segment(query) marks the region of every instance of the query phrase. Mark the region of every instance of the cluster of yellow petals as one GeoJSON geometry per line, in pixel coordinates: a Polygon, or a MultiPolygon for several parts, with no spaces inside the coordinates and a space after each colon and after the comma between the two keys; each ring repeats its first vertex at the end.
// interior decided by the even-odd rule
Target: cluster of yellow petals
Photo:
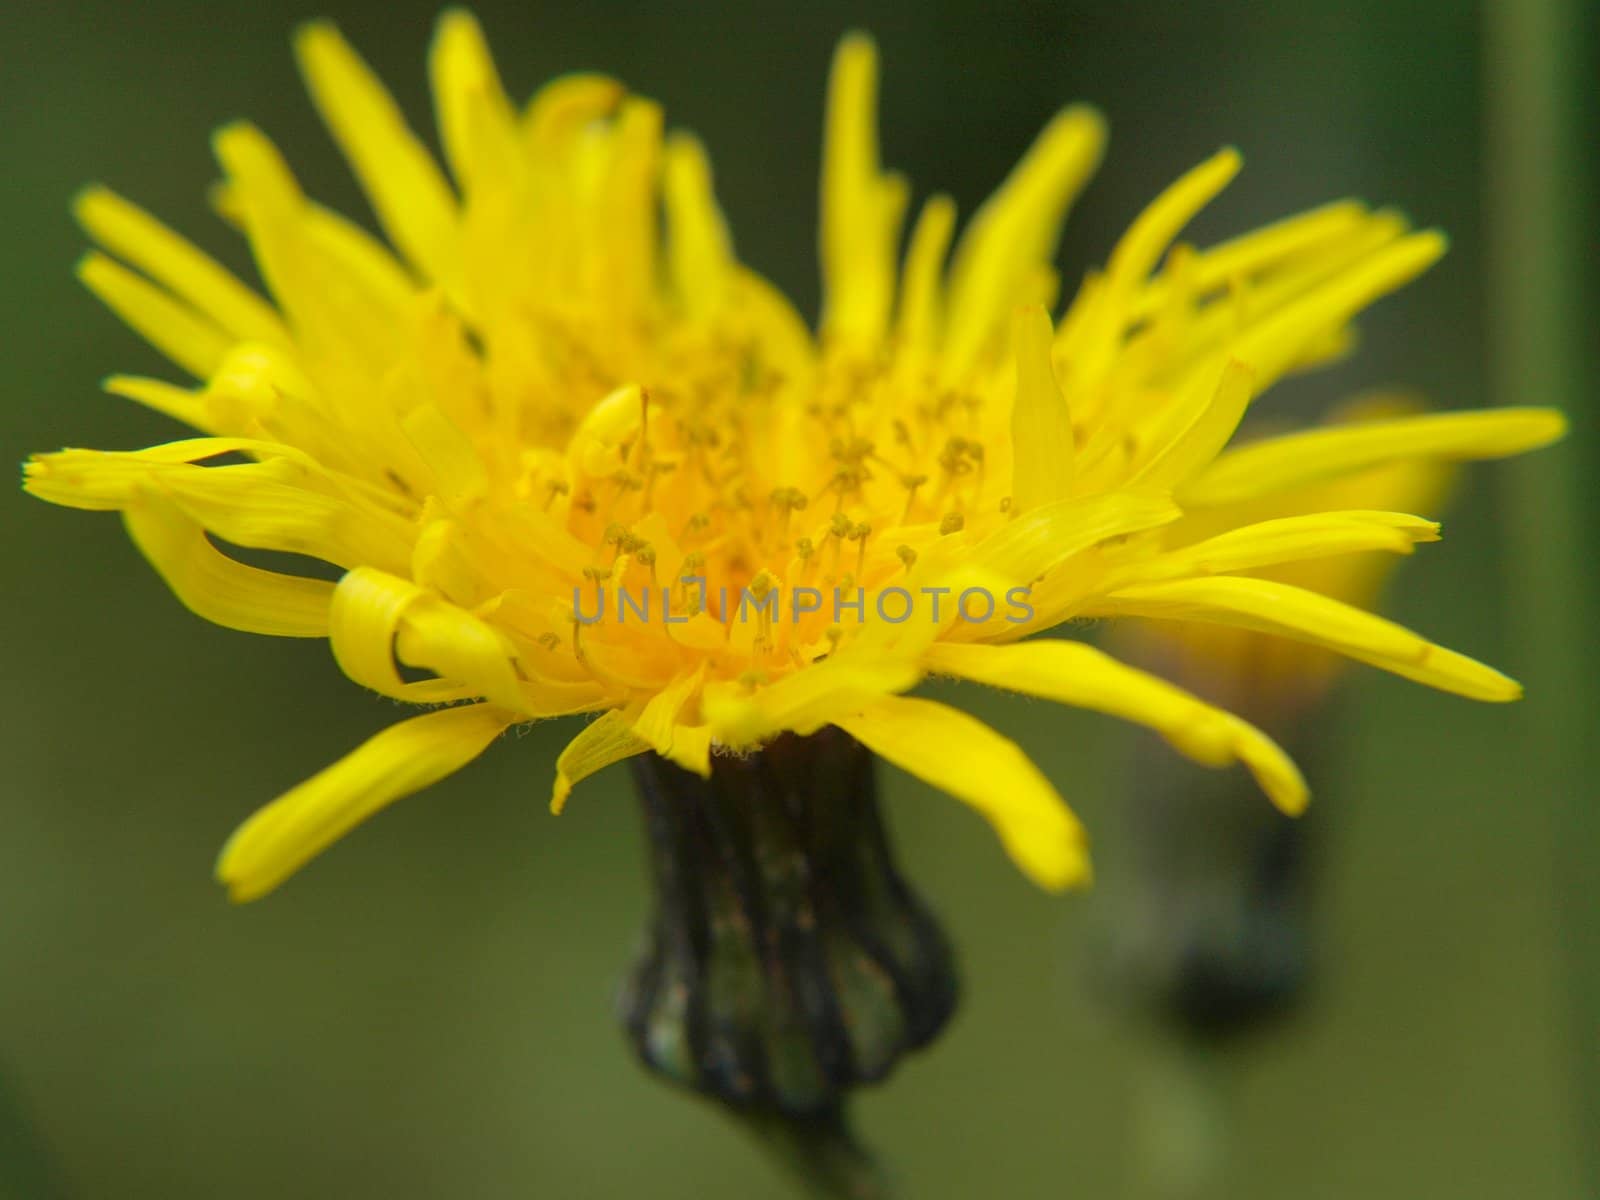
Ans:
{"type": "Polygon", "coordinates": [[[958,237],[950,200],[928,199],[900,249],[909,188],[878,164],[873,46],[848,36],[835,59],[826,118],[820,245],[826,307],[814,334],[779,293],[737,261],[700,145],[664,128],[659,107],[594,74],[558,78],[520,109],[507,99],[475,21],[457,12],[442,19],[429,62],[447,175],[372,74],[330,25],[308,26],[296,46],[313,98],[367,194],[388,244],[308,199],[266,135],[242,123],[217,134],[219,212],[248,238],[270,302],[132,204],[98,187],[80,197],[78,216],[101,248],[81,264],[86,284],[200,385],[116,377],[108,389],[182,420],[203,435],[134,452],[65,451],[32,460],[26,487],[57,504],[122,512],[132,539],[190,609],[231,628],[328,640],[345,674],[383,695],[430,706],[255,814],[225,848],[218,873],[238,899],[261,895],[368,814],[466,764],[510,725],[566,713],[597,713],[559,758],[554,803],[595,769],[650,749],[704,773],[712,756],[831,724],[984,813],[1027,874],[1053,889],[1087,878],[1084,834],[1053,787],[1013,743],[957,709],[902,695],[931,673],[968,679],[1144,722],[1201,763],[1244,763],[1284,810],[1303,807],[1306,786],[1282,750],[1249,724],[1079,642],[1023,638],[1079,616],[1126,615],[1218,623],[1281,634],[1480,700],[1511,700],[1518,687],[1499,673],[1340,601],[1252,573],[1278,564],[1410,547],[1438,536],[1432,520],[1380,510],[1275,512],[1275,495],[1399,461],[1488,458],[1525,451],[1560,436],[1560,416],[1536,409],[1399,417],[1226,448],[1252,397],[1281,377],[1342,353],[1354,314],[1432,264],[1444,239],[1354,202],[1334,203],[1202,252],[1175,243],[1183,226],[1239,169],[1232,150],[1201,164],[1155,200],[1053,323],[1057,230],[1103,152],[1102,121],[1078,106],[1059,113],[958,237]],[[803,588],[867,597],[849,621],[830,609],[749,620],[708,596],[803,588]],[[1030,589],[1030,620],[974,619],[928,598],[941,588],[1030,589]],[[584,604],[621,592],[670,597],[681,619],[583,619],[584,604]],[[340,567],[337,583],[249,566],[232,548],[293,552],[340,567]],[[883,620],[872,599],[893,587],[914,597],[909,618],[883,620]]]}

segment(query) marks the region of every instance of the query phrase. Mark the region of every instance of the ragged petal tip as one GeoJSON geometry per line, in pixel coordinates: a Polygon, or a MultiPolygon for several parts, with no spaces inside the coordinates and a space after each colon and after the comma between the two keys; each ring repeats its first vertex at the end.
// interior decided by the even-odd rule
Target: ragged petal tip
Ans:
{"type": "Polygon", "coordinates": [[[115,193],[107,186],[98,182],[91,182],[80,187],[70,200],[70,209],[80,226],[87,228],[93,226],[96,213],[115,200],[115,193]]]}
{"type": "Polygon", "coordinates": [[[302,22],[295,27],[291,36],[292,44],[297,57],[304,63],[307,57],[323,52],[328,47],[342,43],[344,39],[335,22],[329,17],[317,17],[302,22]]]}

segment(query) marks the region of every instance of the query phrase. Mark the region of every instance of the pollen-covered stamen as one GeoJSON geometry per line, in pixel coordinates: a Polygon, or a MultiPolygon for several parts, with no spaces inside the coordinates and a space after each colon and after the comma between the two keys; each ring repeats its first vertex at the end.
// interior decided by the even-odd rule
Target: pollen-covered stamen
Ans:
{"type": "Polygon", "coordinates": [[[855,526],[842,512],[836,512],[830,520],[826,535],[831,546],[831,566],[828,578],[830,582],[836,579],[842,564],[842,550],[844,542],[848,539],[855,526]]]}
{"type": "Polygon", "coordinates": [[[628,574],[634,562],[632,555],[628,553],[623,553],[617,557],[612,568],[612,578],[617,596],[613,604],[622,604],[621,594],[628,588],[628,574]]]}
{"type": "Polygon", "coordinates": [[[611,477],[611,482],[615,484],[617,490],[616,494],[612,499],[612,507],[619,503],[624,496],[631,492],[643,491],[646,481],[646,475],[624,467],[615,471],[611,477]]]}
{"type": "Polygon", "coordinates": [[[815,559],[815,546],[811,538],[803,536],[797,539],[795,546],[795,554],[801,565],[800,574],[801,581],[809,578],[815,559]]]}
{"type": "Polygon", "coordinates": [[[850,540],[857,542],[857,554],[856,565],[854,574],[861,578],[864,574],[865,559],[868,540],[872,531],[870,524],[864,523],[856,523],[847,535],[850,540]]]}
{"type": "Polygon", "coordinates": [[[683,428],[683,435],[689,457],[700,479],[711,493],[715,494],[720,490],[721,484],[712,465],[711,454],[722,445],[722,435],[716,427],[705,423],[690,423],[683,428]]]}
{"type": "Polygon", "coordinates": [[[583,578],[594,586],[596,610],[592,621],[603,620],[605,609],[605,586],[612,577],[614,568],[611,564],[604,566],[585,566],[581,573],[583,578]]]}
{"type": "Polygon", "coordinates": [[[705,573],[706,555],[699,550],[685,555],[676,574],[671,597],[674,610],[683,612],[686,617],[693,618],[705,610],[708,588],[705,573]]]}
{"type": "Polygon", "coordinates": [[[975,507],[984,493],[987,461],[984,445],[979,441],[969,438],[966,442],[966,454],[974,467],[970,501],[975,507]]]}
{"type": "Polygon", "coordinates": [[[918,490],[929,481],[929,477],[925,474],[916,474],[901,476],[901,484],[906,490],[906,499],[900,515],[900,524],[904,525],[910,523],[913,510],[916,505],[918,490]]]}
{"type": "Polygon", "coordinates": [[[903,418],[896,417],[891,420],[891,428],[897,444],[903,447],[914,456],[917,452],[910,426],[903,418]]]}
{"type": "Polygon", "coordinates": [[[655,548],[648,542],[636,539],[637,545],[633,552],[634,561],[647,569],[651,581],[652,591],[659,587],[659,583],[656,569],[657,558],[655,548]]]}
{"type": "Polygon", "coordinates": [[[982,455],[982,446],[963,436],[956,435],[948,438],[935,459],[940,470],[940,483],[932,502],[937,507],[954,497],[959,507],[961,481],[973,472],[982,455]]]}
{"type": "Polygon", "coordinates": [[[626,526],[618,522],[613,522],[607,525],[602,535],[602,544],[614,547],[614,559],[627,551],[624,542],[631,536],[626,526]]]}
{"type": "Polygon", "coordinates": [[[781,487],[772,491],[769,501],[770,508],[776,516],[777,549],[781,551],[787,549],[791,522],[794,513],[805,510],[809,503],[808,499],[800,489],[792,487],[781,487]]]}
{"type": "Polygon", "coordinates": [[[712,524],[712,519],[708,513],[702,512],[695,512],[690,515],[684,523],[678,535],[678,541],[684,542],[703,536],[712,524]]]}
{"type": "Polygon", "coordinates": [[[774,645],[772,634],[773,606],[767,602],[778,590],[781,581],[770,571],[764,568],[751,579],[745,590],[753,600],[757,626],[754,646],[759,650],[771,650],[774,645]]]}
{"type": "Polygon", "coordinates": [[[640,503],[641,513],[646,514],[654,510],[655,503],[655,491],[661,478],[676,471],[679,465],[677,461],[668,459],[652,459],[643,469],[644,483],[640,503]]]}
{"type": "Polygon", "coordinates": [[[837,461],[844,463],[859,463],[872,455],[876,448],[871,440],[858,436],[847,438],[834,438],[829,447],[830,455],[837,461]]]}
{"type": "Polygon", "coordinates": [[[831,491],[835,494],[835,511],[842,511],[847,498],[860,502],[863,498],[863,487],[875,477],[865,463],[853,463],[840,466],[824,489],[824,493],[831,491]]]}
{"type": "Polygon", "coordinates": [[[936,460],[938,464],[948,476],[955,477],[966,473],[971,468],[966,459],[967,439],[961,436],[952,436],[947,439],[936,460]]]}

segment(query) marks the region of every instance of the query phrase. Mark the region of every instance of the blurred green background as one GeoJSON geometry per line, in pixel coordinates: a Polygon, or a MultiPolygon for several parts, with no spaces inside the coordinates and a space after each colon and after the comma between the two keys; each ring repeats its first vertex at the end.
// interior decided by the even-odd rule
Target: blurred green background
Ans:
{"type": "MultiPolygon", "coordinates": [[[[214,852],[242,816],[395,718],[395,708],[344,681],[322,644],[257,638],[207,626],[175,604],[111,519],[50,508],[16,493],[0,507],[0,607],[10,685],[0,692],[0,1105],[0,1195],[95,1197],[743,1197],[787,1194],[755,1147],[636,1068],[611,1018],[612,993],[647,905],[636,816],[621,769],[588,784],[558,822],[544,808],[553,754],[572,726],[542,727],[361,830],[264,903],[234,909],[209,878],[214,852]]],[[[1448,407],[1556,400],[1579,371],[1576,331],[1595,326],[1581,278],[1528,275],[1542,262],[1594,270],[1594,221],[1557,253],[1541,205],[1572,205],[1589,184],[1524,122],[1552,77],[1523,43],[1525,20],[1455,3],[907,3],[477,5],[513,93],[574,67],[617,73],[707,140],[742,255],[814,309],[815,178],[823,83],[833,40],[853,25],[874,31],[884,56],[883,135],[886,161],[973,210],[1060,102],[1088,98],[1109,116],[1113,149],[1064,240],[1065,278],[1077,279],[1161,185],[1226,141],[1245,150],[1247,171],[1192,231],[1202,243],[1342,194],[1395,204],[1454,236],[1447,261],[1370,317],[1354,362],[1283,386],[1268,403],[1309,414],[1356,387],[1403,381],[1448,407]]],[[[1596,718],[1580,592],[1593,584],[1592,495],[1581,438],[1528,464],[1475,468],[1449,514],[1446,540],[1407,565],[1391,595],[1395,615],[1526,680],[1533,698],[1516,711],[1476,705],[1358,669],[1349,751],[1320,782],[1326,834],[1319,987],[1306,1017],[1240,1050],[1230,1197],[1578,1197],[1596,1122],[1583,1082],[1594,1067],[1592,824],[1579,737],[1596,718]]],[[[422,64],[435,10],[429,3],[72,2],[7,8],[0,85],[5,366],[0,445],[9,460],[67,444],[129,449],[174,435],[167,421],[96,391],[112,370],[176,375],[74,284],[69,196],[92,179],[121,189],[242,270],[243,250],[205,208],[210,130],[247,114],[278,139],[316,196],[368,217],[300,88],[286,40],[297,20],[333,15],[431,134],[422,64]]],[[[1087,988],[1084,941],[1111,889],[1062,901],[1031,891],[975,816],[897,774],[886,779],[904,864],[945,918],[964,963],[965,1003],[946,1037],[860,1101],[860,1124],[915,1197],[1130,1196],[1148,1052],[1087,988]]],[[[967,699],[1037,757],[1100,835],[1102,879],[1118,870],[1109,722],[985,694],[967,699]]],[[[1550,42],[1593,46],[1594,13],[1550,42]]]]}

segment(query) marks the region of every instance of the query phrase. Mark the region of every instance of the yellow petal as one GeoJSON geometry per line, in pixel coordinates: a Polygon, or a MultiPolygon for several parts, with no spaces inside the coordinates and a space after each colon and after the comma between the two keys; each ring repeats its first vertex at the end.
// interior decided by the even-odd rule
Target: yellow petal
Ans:
{"type": "Polygon", "coordinates": [[[389,238],[424,275],[447,286],[454,283],[459,270],[456,201],[430,153],[408,128],[399,108],[378,79],[329,22],[315,22],[302,28],[296,39],[296,49],[309,90],[330,131],[349,160],[389,238]]]}
{"type": "Polygon", "coordinates": [[[104,382],[103,387],[108,393],[130,399],[200,430],[210,432],[212,427],[209,413],[201,392],[180,387],[157,380],[130,376],[113,376],[104,382]]]}
{"type": "Polygon", "coordinates": [[[1457,461],[1493,459],[1520,454],[1558,440],[1566,433],[1567,421],[1558,410],[1539,408],[1501,408],[1479,411],[1442,413],[1354,423],[1270,438],[1227,452],[1180,492],[1184,506],[1211,506],[1248,500],[1315,481],[1401,460],[1421,458],[1457,461]]]}
{"type": "Polygon", "coordinates": [[[389,697],[405,696],[406,684],[397,671],[394,655],[394,640],[405,611],[427,594],[413,582],[364,566],[348,571],[336,585],[330,616],[330,647],[340,669],[353,681],[389,697]]]}
{"type": "Polygon", "coordinates": [[[652,746],[659,754],[668,755],[672,751],[674,733],[678,726],[678,718],[684,707],[696,694],[704,677],[706,663],[702,661],[697,668],[686,673],[652,697],[645,705],[634,725],[634,732],[652,746]]]}
{"type": "Polygon", "coordinates": [[[78,196],[73,209],[81,225],[106,249],[141,270],[183,302],[237,339],[261,341],[280,346],[288,345],[288,334],[273,308],[216,261],[137,206],[104,187],[90,187],[78,196]]]}
{"type": "Polygon", "coordinates": [[[204,528],[229,543],[250,548],[302,554],[342,566],[366,563],[388,567],[408,564],[409,544],[403,523],[393,515],[313,488],[325,481],[283,446],[280,457],[263,462],[214,467],[192,465],[181,459],[225,452],[242,439],[192,439],[131,453],[72,450],[34,457],[25,467],[25,490],[49,502],[93,510],[122,510],[144,491],[155,487],[204,528]]]}
{"type": "Polygon", "coordinates": [[[433,473],[438,495],[449,507],[458,508],[488,492],[490,484],[486,466],[468,437],[435,405],[427,403],[416,406],[400,423],[404,434],[433,473]]]}
{"type": "Polygon", "coordinates": [[[437,112],[440,138],[454,176],[464,192],[503,183],[508,164],[494,161],[493,154],[516,146],[515,115],[504,91],[481,28],[473,14],[455,8],[441,15],[430,54],[430,74],[437,112]],[[496,128],[492,139],[486,139],[484,125],[492,122],[496,128]]]}
{"type": "Polygon", "coordinates": [[[1029,282],[1050,265],[1067,211],[1100,162],[1107,136],[1103,119],[1087,106],[1073,105],[1056,114],[994,195],[979,208],[959,241],[952,260],[944,361],[945,377],[959,381],[997,335],[1004,333],[1007,314],[1025,299],[1029,282]]]}
{"type": "Polygon", "coordinates": [[[1023,511],[1066,498],[1070,494],[1073,474],[1074,438],[1068,403],[1057,382],[1051,360],[1053,331],[1048,314],[1038,306],[1018,310],[1013,324],[1016,365],[1016,389],[1011,425],[1014,457],[1012,495],[1013,511],[1023,511]]]}
{"type": "Polygon", "coordinates": [[[215,874],[238,903],[265,895],[337,839],[393,801],[426,787],[472,762],[516,717],[482,704],[440,710],[409,719],[379,733],[350,754],[256,812],[229,838],[219,858],[215,874]]]}
{"type": "Polygon", "coordinates": [[[675,134],[667,140],[664,159],[664,194],[669,231],[668,252],[672,281],[688,316],[702,320],[713,314],[724,299],[735,266],[730,235],[713,191],[710,164],[699,141],[685,134],[675,134]]]}
{"type": "Polygon", "coordinates": [[[899,297],[898,334],[903,346],[925,353],[935,346],[941,318],[941,290],[942,266],[954,227],[956,211],[953,201],[948,196],[936,195],[926,201],[914,228],[904,264],[899,297]]]}
{"type": "Polygon", "coordinates": [[[1429,230],[1412,234],[1382,247],[1246,329],[1232,343],[1227,352],[1254,368],[1258,390],[1265,390],[1301,361],[1307,346],[1344,326],[1351,318],[1383,296],[1396,290],[1426,270],[1445,253],[1448,243],[1441,233],[1429,230]]]}
{"type": "Polygon", "coordinates": [[[1044,638],[1008,646],[958,645],[946,644],[932,647],[925,660],[929,670],[1120,717],[1155,729],[1183,753],[1208,766],[1220,767],[1242,762],[1274,803],[1293,816],[1304,810],[1309,794],[1303,778],[1288,755],[1269,737],[1244,720],[1204,702],[1168,682],[1128,666],[1084,643],[1044,638]]]}
{"type": "Polygon", "coordinates": [[[964,552],[962,561],[1016,584],[1026,585],[1082,551],[1102,541],[1167,524],[1182,514],[1165,494],[1130,491],[1067,499],[1042,505],[1017,517],[964,552]]]}
{"type": "Polygon", "coordinates": [[[1090,882],[1090,868],[1083,828],[1047,779],[1016,744],[967,714],[932,701],[900,697],[884,697],[858,713],[832,721],[881,757],[970,805],[991,823],[1009,855],[1021,870],[1038,885],[1054,892],[1090,882]]]}
{"type": "Polygon", "coordinates": [[[212,322],[176,300],[160,288],[102,254],[91,252],[81,259],[76,270],[80,279],[100,300],[161,353],[194,376],[205,380],[219,367],[231,343],[229,336],[212,322]]]}
{"type": "Polygon", "coordinates": [[[1107,274],[1113,288],[1120,286],[1130,289],[1149,275],[1162,255],[1185,226],[1233,180],[1243,164],[1238,151],[1226,146],[1204,162],[1192,168],[1163,191],[1135,220],[1120,240],[1108,264],[1107,274]]]}
{"type": "Polygon", "coordinates": [[[754,690],[736,682],[707,685],[701,707],[717,742],[737,748],[752,747],[786,730],[807,735],[834,721],[839,714],[857,710],[883,696],[908,690],[922,678],[918,666],[903,659],[855,654],[848,645],[841,653],[754,690]]]}
{"type": "Polygon", "coordinates": [[[410,581],[365,566],[347,572],[334,589],[329,631],[330,647],[341,669],[355,682],[393,698],[413,701],[484,696],[507,710],[522,711],[526,704],[512,665],[514,653],[504,639],[487,623],[410,581]],[[407,664],[437,672],[439,680],[406,683],[397,672],[396,657],[407,664]]]}
{"type": "Polygon", "coordinates": [[[1202,374],[1197,386],[1189,386],[1146,439],[1153,447],[1149,460],[1131,476],[1129,483],[1145,487],[1176,488],[1212,462],[1233,436],[1256,391],[1254,369],[1236,359],[1227,360],[1213,388],[1205,380],[1209,377],[1202,374]]]}
{"type": "Polygon", "coordinates": [[[1084,605],[1084,616],[1136,616],[1220,623],[1288,637],[1314,644],[1424,684],[1473,699],[1500,703],[1520,698],[1521,686],[1492,668],[1430,642],[1399,625],[1324,596],[1270,580],[1220,576],[1124,588],[1084,605]]]}
{"type": "Polygon", "coordinates": [[[600,196],[588,215],[597,223],[590,238],[596,265],[604,264],[609,274],[592,281],[610,301],[627,307],[648,303],[656,288],[658,211],[663,135],[663,114],[659,104],[632,96],[622,102],[609,141],[610,159],[600,196]]]}
{"type": "MultiPolygon", "coordinates": [[[[1364,204],[1348,200],[1330,203],[1261,227],[1200,252],[1193,263],[1193,287],[1202,296],[1228,285],[1232,280],[1248,278],[1271,268],[1282,268],[1295,257],[1319,250],[1356,230],[1372,218],[1364,204]]],[[[1151,315],[1167,302],[1171,280],[1163,276],[1153,280],[1140,293],[1129,314],[1135,318],[1151,315]]]]}
{"type": "Polygon", "coordinates": [[[820,255],[824,289],[823,333],[870,347],[879,344],[886,330],[893,297],[897,240],[906,199],[905,181],[882,174],[879,162],[876,103],[877,61],[875,46],[865,34],[847,34],[836,51],[828,92],[822,171],[820,255]]]}
{"type": "Polygon", "coordinates": [[[590,723],[567,745],[558,758],[551,802],[551,812],[557,814],[562,811],[575,784],[611,764],[650,750],[651,745],[633,730],[633,721],[621,710],[611,709],[590,723]]]}
{"type": "Polygon", "coordinates": [[[1130,580],[1143,583],[1194,575],[1228,574],[1328,556],[1373,551],[1408,554],[1416,543],[1438,541],[1439,523],[1409,514],[1374,511],[1343,511],[1306,514],[1257,522],[1164,554],[1131,569],[1130,580]]]}
{"type": "Polygon", "coordinates": [[[324,581],[290,576],[251,567],[221,553],[209,541],[200,525],[158,494],[149,494],[126,508],[123,518],[131,538],[182,602],[194,613],[225,627],[268,635],[294,637],[327,637],[333,585],[324,581]]]}
{"type": "Polygon", "coordinates": [[[213,138],[214,151],[227,176],[224,192],[229,210],[248,235],[260,271],[293,326],[301,351],[325,358],[324,368],[339,367],[338,387],[328,389],[330,402],[345,408],[369,402],[373,379],[380,379],[394,362],[412,355],[412,307],[417,290],[405,272],[378,241],[346,219],[308,202],[280,152],[261,131],[242,121],[222,128],[213,138]]]}
{"type": "Polygon", "coordinates": [[[536,159],[552,153],[576,131],[611,114],[627,92],[623,84],[609,77],[591,73],[576,72],[559,77],[543,85],[530,100],[523,115],[525,144],[536,159]]]}
{"type": "Polygon", "coordinates": [[[1156,265],[1160,257],[1184,226],[1232,180],[1243,163],[1237,151],[1226,147],[1211,158],[1190,170],[1167,188],[1135,219],[1114,250],[1095,298],[1095,306],[1081,331],[1074,330],[1074,341],[1081,339],[1073,372],[1077,378],[1097,379],[1107,368],[1119,348],[1131,300],[1156,265]]]}
{"type": "Polygon", "coordinates": [[[712,733],[709,725],[677,725],[672,733],[670,747],[663,755],[678,765],[704,778],[709,778],[712,769],[711,762],[712,733]]]}
{"type": "MultiPolygon", "coordinates": [[[[531,716],[549,715],[530,708],[514,667],[515,653],[504,636],[481,618],[431,593],[405,609],[395,636],[394,653],[403,663],[435,672],[445,684],[464,684],[468,696],[485,698],[499,706],[531,716]]],[[[406,688],[412,695],[427,690],[413,683],[406,688]]],[[[449,694],[460,695],[458,688],[450,687],[449,694]]]]}

